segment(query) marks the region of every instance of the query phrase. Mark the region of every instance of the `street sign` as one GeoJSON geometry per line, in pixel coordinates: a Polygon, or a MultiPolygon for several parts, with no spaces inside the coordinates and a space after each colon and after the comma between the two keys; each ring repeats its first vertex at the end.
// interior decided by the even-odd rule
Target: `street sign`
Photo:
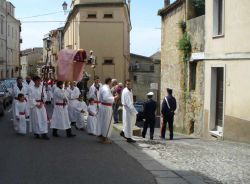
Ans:
{"type": "Polygon", "coordinates": [[[153,90],[158,90],[158,83],[150,83],[150,89],[153,90]]]}

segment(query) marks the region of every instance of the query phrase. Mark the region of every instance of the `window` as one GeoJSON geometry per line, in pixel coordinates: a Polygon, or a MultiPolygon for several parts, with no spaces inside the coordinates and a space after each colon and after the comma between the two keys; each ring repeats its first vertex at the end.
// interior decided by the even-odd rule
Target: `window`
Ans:
{"type": "Polygon", "coordinates": [[[89,19],[93,19],[97,18],[97,17],[96,13],[89,13],[87,17],[89,19]]]}
{"type": "Polygon", "coordinates": [[[219,36],[224,34],[224,0],[214,0],[213,11],[213,36],[219,36]]]}
{"type": "Polygon", "coordinates": [[[189,69],[190,73],[189,76],[190,74],[189,81],[189,90],[191,91],[196,89],[196,77],[197,63],[195,62],[190,62],[189,65],[189,69]]]}
{"type": "Polygon", "coordinates": [[[113,14],[112,13],[108,13],[103,15],[105,16],[102,18],[108,19],[112,19],[113,18],[113,14]]]}
{"type": "Polygon", "coordinates": [[[1,34],[4,34],[4,21],[1,17],[1,21],[0,19],[1,23],[0,24],[1,26],[1,34]]]}
{"type": "Polygon", "coordinates": [[[151,65],[150,67],[150,71],[152,71],[153,73],[154,69],[154,65],[151,65]]]}
{"type": "Polygon", "coordinates": [[[113,59],[104,59],[104,63],[102,64],[108,65],[112,65],[113,63],[113,59]]]}

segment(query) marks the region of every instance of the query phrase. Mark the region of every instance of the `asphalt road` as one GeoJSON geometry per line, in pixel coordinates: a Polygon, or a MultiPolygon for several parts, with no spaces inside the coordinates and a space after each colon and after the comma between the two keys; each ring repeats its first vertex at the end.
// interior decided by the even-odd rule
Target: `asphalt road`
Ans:
{"type": "Polygon", "coordinates": [[[42,140],[35,140],[32,135],[21,136],[14,133],[12,126],[11,112],[7,112],[4,117],[0,117],[0,184],[86,184],[154,184],[155,182],[154,177],[139,164],[136,160],[131,157],[119,147],[115,144],[109,145],[104,145],[98,142],[96,137],[90,136],[83,132],[77,131],[73,129],[78,136],[74,138],[66,138],[65,132],[58,132],[62,136],[58,138],[51,137],[50,141],[42,140]]]}

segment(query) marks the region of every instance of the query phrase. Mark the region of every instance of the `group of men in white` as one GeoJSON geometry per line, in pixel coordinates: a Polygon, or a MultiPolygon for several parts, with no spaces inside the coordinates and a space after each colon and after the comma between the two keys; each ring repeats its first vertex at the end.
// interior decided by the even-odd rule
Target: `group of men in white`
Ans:
{"type": "Polygon", "coordinates": [[[49,126],[52,130],[52,137],[60,137],[57,130],[66,130],[66,137],[72,137],[76,136],[72,131],[71,127],[74,126],[79,130],[83,130],[87,129],[88,134],[97,136],[103,144],[110,144],[111,142],[110,138],[112,133],[113,124],[114,120],[113,115],[113,105],[119,98],[123,107],[123,130],[120,134],[128,140],[126,141],[132,143],[136,141],[132,139],[132,129],[136,121],[136,116],[137,112],[133,104],[133,97],[130,80],[125,80],[126,86],[122,91],[121,96],[117,93],[112,93],[112,78],[106,78],[104,84],[101,84],[99,76],[95,76],[93,86],[92,84],[87,95],[88,103],[88,107],[84,101],[84,98],[76,84],[76,82],[70,82],[69,86],[62,81],[57,81],[56,85],[44,83],[39,76],[35,76],[32,81],[28,76],[25,81],[20,77],[18,77],[16,83],[13,87],[13,97],[14,97],[12,109],[13,113],[13,122],[15,131],[19,134],[25,134],[29,131],[34,133],[34,138],[49,140],[48,132],[49,126]],[[47,113],[46,101],[52,101],[53,109],[52,117],[50,118],[47,113]],[[85,122],[87,122],[87,127],[85,127],[85,122]]]}

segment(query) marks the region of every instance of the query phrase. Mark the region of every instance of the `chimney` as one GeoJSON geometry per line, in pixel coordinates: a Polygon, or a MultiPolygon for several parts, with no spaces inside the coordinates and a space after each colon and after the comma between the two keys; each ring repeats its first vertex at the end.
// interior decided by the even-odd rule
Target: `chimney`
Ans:
{"type": "Polygon", "coordinates": [[[166,7],[170,5],[170,0],[164,0],[164,7],[166,7]]]}

